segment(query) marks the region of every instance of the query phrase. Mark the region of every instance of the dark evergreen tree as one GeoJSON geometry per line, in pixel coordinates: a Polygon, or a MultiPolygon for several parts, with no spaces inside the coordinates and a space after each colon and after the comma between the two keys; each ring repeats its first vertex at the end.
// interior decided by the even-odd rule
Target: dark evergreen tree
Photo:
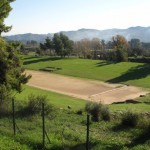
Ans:
{"type": "Polygon", "coordinates": [[[10,5],[10,3],[14,1],[15,0],[1,0],[0,3],[0,36],[2,32],[8,32],[11,28],[11,26],[6,26],[4,23],[4,19],[8,17],[9,13],[12,9],[10,5]]]}
{"type": "Polygon", "coordinates": [[[63,55],[64,45],[61,39],[60,38],[59,34],[55,33],[57,34],[54,34],[53,40],[54,48],[56,52],[56,54],[62,57],[63,55]]]}
{"type": "MultiPolygon", "coordinates": [[[[24,71],[24,69],[23,69],[18,55],[17,44],[13,43],[10,43],[6,42],[0,35],[0,109],[2,109],[2,107],[3,101],[8,100],[8,97],[11,97],[11,92],[12,90],[16,90],[17,92],[21,92],[21,85],[26,83],[31,76],[25,76],[27,75],[23,73],[24,71]]],[[[8,15],[11,10],[10,3],[14,0],[1,0],[0,7],[0,34],[3,32],[7,32],[12,28],[10,27],[9,27],[4,24],[4,20],[8,15]]]]}
{"type": "Polygon", "coordinates": [[[73,49],[73,41],[70,40],[67,36],[62,33],[58,34],[54,34],[53,40],[54,48],[58,56],[59,54],[61,57],[65,57],[67,54],[69,56],[73,49]]]}

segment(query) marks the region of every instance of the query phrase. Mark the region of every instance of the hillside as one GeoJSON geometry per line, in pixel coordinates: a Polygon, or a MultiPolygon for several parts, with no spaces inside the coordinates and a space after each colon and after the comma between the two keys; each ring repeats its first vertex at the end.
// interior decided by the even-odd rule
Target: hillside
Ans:
{"type": "MultiPolygon", "coordinates": [[[[119,35],[123,35],[128,40],[135,38],[137,38],[141,40],[143,42],[150,42],[150,27],[142,27],[138,26],[136,27],[131,27],[127,29],[110,29],[104,30],[86,29],[80,29],[76,31],[62,31],[64,34],[68,36],[71,40],[76,41],[86,38],[87,38],[91,39],[96,37],[97,38],[104,39],[106,41],[111,40],[112,36],[119,34],[119,35]]],[[[16,35],[6,36],[6,39],[11,40],[15,40],[24,42],[32,40],[40,42],[43,42],[46,37],[52,37],[53,35],[53,33],[45,34],[36,34],[28,33],[26,34],[22,34],[16,35]]]]}
{"type": "Polygon", "coordinates": [[[40,42],[44,42],[46,37],[50,37],[51,39],[52,35],[50,34],[37,34],[28,33],[24,34],[20,34],[8,36],[5,36],[6,39],[10,41],[23,41],[21,42],[26,43],[28,41],[34,40],[35,41],[40,42]]]}

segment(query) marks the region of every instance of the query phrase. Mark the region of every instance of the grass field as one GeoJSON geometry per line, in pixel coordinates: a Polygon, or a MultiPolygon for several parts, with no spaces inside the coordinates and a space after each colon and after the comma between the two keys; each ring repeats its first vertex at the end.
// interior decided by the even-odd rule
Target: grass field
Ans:
{"type": "Polygon", "coordinates": [[[27,69],[40,70],[51,71],[52,69],[53,73],[54,73],[83,78],[90,79],[99,80],[112,83],[124,83],[147,88],[150,88],[150,65],[148,64],[128,62],[116,63],[112,63],[99,60],[93,60],[81,59],[69,58],[63,59],[57,58],[47,57],[24,56],[22,59],[24,63],[24,67],[27,69]]]}
{"type": "MultiPolygon", "coordinates": [[[[87,102],[83,100],[56,93],[35,88],[27,86],[23,86],[24,89],[22,93],[16,95],[16,108],[17,110],[21,109],[26,106],[28,97],[28,95],[32,94],[37,95],[46,95],[49,103],[54,106],[54,110],[50,114],[46,116],[46,130],[50,139],[51,144],[46,141],[46,149],[51,150],[61,150],[65,149],[70,150],[85,150],[86,130],[86,113],[84,110],[85,105],[87,102]],[[80,110],[84,111],[82,115],[78,115],[76,112],[80,110]],[[72,108],[68,110],[68,106],[72,108]]],[[[46,70],[51,71],[52,69],[54,74],[55,73],[89,79],[99,80],[113,82],[121,82],[139,86],[147,88],[150,88],[150,86],[148,83],[150,79],[149,72],[149,65],[145,64],[135,63],[119,63],[115,64],[109,63],[109,64],[103,61],[95,60],[86,60],[70,58],[62,59],[58,58],[42,57],[27,56],[23,56],[24,67],[28,69],[39,70],[46,70]]],[[[101,121],[97,123],[93,122],[90,122],[90,144],[91,150],[129,150],[127,149],[136,150],[150,150],[150,130],[147,131],[145,127],[150,121],[146,119],[144,122],[144,117],[140,118],[143,119],[142,125],[133,128],[120,126],[120,119],[116,119],[114,115],[115,113],[122,114],[126,110],[131,109],[137,112],[141,113],[145,112],[149,112],[150,108],[150,96],[139,98],[138,101],[142,103],[135,104],[113,104],[108,106],[112,115],[111,121],[109,122],[101,121]]],[[[15,140],[13,136],[12,125],[12,116],[5,116],[0,118],[0,150],[7,150],[11,149],[20,150],[41,150],[42,136],[42,127],[41,115],[39,112],[38,114],[29,116],[21,117],[23,116],[17,116],[16,121],[19,128],[21,132],[21,135],[17,130],[17,134],[15,140]]]]}

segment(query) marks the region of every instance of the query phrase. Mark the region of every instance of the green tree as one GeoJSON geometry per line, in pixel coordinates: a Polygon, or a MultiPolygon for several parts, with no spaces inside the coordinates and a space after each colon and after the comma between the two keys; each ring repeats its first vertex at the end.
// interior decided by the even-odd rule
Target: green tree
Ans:
{"type": "Polygon", "coordinates": [[[65,58],[66,55],[70,55],[71,51],[72,53],[73,47],[73,41],[70,40],[67,36],[62,33],[60,33],[60,38],[63,44],[63,49],[62,54],[65,58]]]}
{"type": "Polygon", "coordinates": [[[124,39],[126,38],[120,35],[115,35],[117,36],[112,37],[113,44],[113,48],[115,57],[114,56],[114,61],[120,62],[123,61],[127,61],[128,59],[128,43],[126,39],[124,39]]]}
{"type": "Polygon", "coordinates": [[[39,55],[45,55],[46,53],[46,49],[47,49],[45,45],[46,44],[40,43],[40,47],[41,48],[37,49],[36,53],[39,55]]]}
{"type": "Polygon", "coordinates": [[[46,50],[47,54],[52,55],[53,46],[53,42],[48,36],[45,40],[45,43],[44,43],[46,50]]]}
{"type": "MultiPolygon", "coordinates": [[[[18,92],[22,92],[21,91],[22,84],[25,84],[31,76],[25,76],[27,75],[23,73],[24,71],[24,69],[23,69],[18,55],[17,44],[6,42],[0,35],[0,108],[2,105],[3,100],[4,102],[4,98],[10,97],[12,91],[14,90],[18,92]]],[[[10,3],[13,0],[1,0],[0,7],[0,33],[5,32],[6,32],[11,29],[5,25],[4,24],[4,20],[8,15],[11,10],[10,3]]]]}
{"type": "Polygon", "coordinates": [[[67,54],[69,56],[73,49],[73,41],[72,41],[66,36],[62,33],[58,34],[56,34],[58,33],[54,34],[53,41],[53,46],[56,52],[56,54],[62,57],[65,57],[67,54]]]}
{"type": "Polygon", "coordinates": [[[15,0],[1,0],[0,3],[0,36],[2,32],[7,32],[13,27],[9,26],[6,26],[4,23],[4,19],[8,17],[9,13],[12,9],[10,5],[10,3],[14,1],[15,0]]]}
{"type": "Polygon", "coordinates": [[[53,44],[52,40],[48,37],[44,40],[46,41],[45,44],[46,48],[48,49],[52,49],[53,48],[53,44]]]}
{"type": "Polygon", "coordinates": [[[53,39],[54,48],[56,52],[56,54],[61,56],[62,57],[63,56],[63,52],[64,46],[61,39],[60,38],[59,34],[55,33],[53,39]]]}

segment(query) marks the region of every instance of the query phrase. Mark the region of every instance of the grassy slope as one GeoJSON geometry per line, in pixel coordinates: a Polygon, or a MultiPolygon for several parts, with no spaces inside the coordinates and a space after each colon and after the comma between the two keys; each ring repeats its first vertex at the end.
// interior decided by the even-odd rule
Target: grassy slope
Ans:
{"type": "MultiPolygon", "coordinates": [[[[69,113],[61,111],[57,113],[57,117],[56,115],[54,119],[48,119],[46,116],[46,129],[50,138],[52,144],[46,143],[47,148],[57,150],[62,149],[63,146],[61,134],[65,126],[65,130],[63,135],[63,139],[65,147],[71,150],[74,148],[74,149],[83,150],[83,142],[84,144],[85,142],[85,135],[86,131],[85,120],[86,116],[84,115],[80,116],[76,115],[73,113],[69,113]],[[82,148],[76,148],[74,147],[79,147],[77,146],[82,147],[82,148]]],[[[41,118],[39,117],[34,116],[31,118],[17,118],[16,120],[17,124],[20,129],[22,133],[23,134],[19,134],[17,131],[17,135],[14,142],[11,128],[11,124],[10,119],[5,118],[1,119],[0,118],[1,123],[0,134],[1,132],[0,138],[0,142],[1,150],[6,150],[13,149],[13,148],[17,150],[21,149],[25,149],[29,150],[34,149],[39,149],[36,147],[40,147],[41,141],[42,143],[41,122],[41,118]]],[[[132,139],[138,135],[140,131],[136,132],[136,130],[130,129],[123,131],[114,132],[113,129],[116,125],[115,123],[109,123],[101,122],[101,124],[97,124],[93,123],[90,128],[91,129],[90,138],[91,142],[97,142],[92,146],[93,150],[96,146],[98,150],[98,148],[103,147],[102,150],[106,149],[109,147],[111,149],[115,148],[119,149],[124,147],[122,145],[129,144],[132,139]]],[[[139,145],[137,146],[142,145],[142,148],[147,147],[147,145],[137,144],[139,145]]]]}
{"type": "Polygon", "coordinates": [[[16,95],[16,99],[20,101],[20,100],[23,101],[27,100],[29,94],[30,96],[31,94],[38,95],[46,95],[46,96],[50,103],[54,105],[59,108],[67,108],[67,106],[69,106],[74,110],[78,110],[84,107],[86,102],[85,100],[81,100],[81,99],[74,98],[61,94],[48,91],[28,86],[24,86],[24,90],[19,94],[16,95]]]}
{"type": "Polygon", "coordinates": [[[52,69],[49,67],[52,67],[61,68],[53,72],[55,73],[83,78],[98,80],[110,82],[115,83],[124,83],[143,87],[148,88],[150,88],[150,65],[141,63],[132,63],[128,62],[116,63],[108,63],[104,61],[96,60],[72,59],[74,58],[67,59],[69,58],[64,59],[45,57],[24,56],[22,59],[23,59],[24,63],[24,67],[28,69],[38,70],[42,70],[44,69],[48,70],[52,69]]]}
{"type": "MultiPolygon", "coordinates": [[[[16,95],[16,99],[20,101],[20,100],[24,102],[26,100],[27,100],[28,95],[32,94],[37,95],[46,95],[50,103],[54,105],[59,108],[67,108],[67,106],[70,106],[73,110],[77,110],[82,109],[84,108],[87,101],[75,98],[74,98],[64,95],[40,89],[28,86],[24,86],[24,89],[22,93],[16,95]]],[[[150,105],[143,103],[139,104],[115,104],[109,105],[110,110],[113,111],[120,111],[128,109],[132,109],[138,112],[148,112],[150,109],[150,105]]],[[[145,99],[147,99],[142,101],[144,102],[150,102],[149,98],[145,99]]]]}
{"type": "MultiPolygon", "coordinates": [[[[46,95],[53,99],[49,101],[56,106],[55,110],[51,113],[45,118],[46,122],[46,130],[50,139],[51,143],[50,145],[46,139],[46,145],[47,149],[52,150],[62,150],[64,146],[67,150],[84,150],[85,148],[86,126],[86,113],[83,113],[83,115],[77,115],[76,110],[84,107],[85,101],[76,100],[69,97],[63,95],[42,90],[25,86],[25,90],[19,95],[17,95],[17,101],[15,106],[21,109],[18,105],[25,106],[24,98],[26,98],[26,95],[31,93],[34,94],[46,95]],[[77,101],[72,105],[72,109],[67,109],[68,103],[73,101],[77,101]],[[59,98],[66,99],[66,104],[59,100],[61,99],[59,98]],[[59,102],[55,103],[55,100],[59,102]]],[[[106,122],[102,121],[98,123],[90,123],[90,138],[92,150],[117,150],[115,149],[122,150],[127,150],[128,148],[133,150],[137,149],[138,150],[143,149],[148,150],[149,144],[149,136],[142,140],[143,132],[144,128],[118,128],[119,120],[111,120],[111,122],[106,122]],[[139,141],[134,140],[137,138],[139,141]]],[[[38,115],[22,117],[16,116],[16,122],[21,132],[21,134],[17,131],[17,135],[14,141],[13,136],[11,116],[7,117],[0,118],[0,145],[2,150],[13,149],[13,148],[17,150],[22,149],[30,150],[37,149],[41,150],[42,134],[42,127],[41,114],[39,113],[38,115]]],[[[116,112],[116,107],[114,109],[116,112]]]]}
{"type": "MultiPolygon", "coordinates": [[[[60,150],[64,147],[69,150],[81,150],[85,149],[86,123],[86,114],[84,111],[83,115],[77,115],[76,112],[79,109],[83,108],[85,105],[85,101],[84,101],[59,94],[30,87],[26,86],[24,90],[21,94],[16,95],[17,101],[15,107],[18,111],[19,105],[25,107],[25,99],[27,98],[27,94],[34,94],[47,95],[51,103],[55,105],[55,110],[51,118],[51,114],[45,117],[46,122],[46,130],[50,139],[51,143],[50,145],[46,139],[46,145],[47,149],[52,150],[60,150]],[[68,104],[71,104],[72,109],[67,109],[68,104]],[[62,135],[62,130],[63,131],[63,138],[62,135]]],[[[106,122],[102,121],[98,123],[94,123],[90,124],[90,136],[91,146],[93,150],[110,150],[117,149],[121,150],[134,149],[132,150],[149,149],[149,137],[143,140],[141,136],[144,129],[142,128],[118,128],[119,120],[111,120],[111,122],[106,122]],[[139,138],[140,142],[136,141],[135,142],[135,138],[139,138]]],[[[41,114],[33,116],[20,117],[16,117],[16,122],[21,132],[21,134],[17,131],[17,135],[14,141],[13,136],[11,116],[7,118],[0,118],[0,146],[5,150],[14,148],[15,150],[24,149],[28,150],[35,149],[41,149],[42,135],[42,127],[41,114]],[[5,143],[7,146],[6,148],[5,143]]],[[[136,107],[139,105],[133,105],[130,107],[135,107],[136,112],[140,108],[141,112],[145,110],[141,107],[136,107]]],[[[120,105],[118,110],[123,110],[127,108],[120,105]]],[[[111,111],[117,110],[117,108],[112,105],[111,107],[111,111]]]]}
{"type": "MultiPolygon", "coordinates": [[[[69,97],[64,95],[42,90],[26,86],[24,90],[21,94],[16,94],[17,101],[20,100],[22,101],[19,101],[25,105],[24,100],[27,99],[27,95],[31,94],[35,94],[46,95],[50,102],[58,108],[66,108],[64,109],[56,109],[54,117],[50,116],[46,117],[46,129],[51,140],[51,144],[47,144],[47,148],[57,150],[61,149],[64,147],[73,150],[83,150],[85,141],[86,121],[86,114],[80,115],[82,116],[76,114],[75,111],[84,107],[86,102],[82,100],[69,97]],[[70,110],[66,109],[69,104],[73,108],[70,110]],[[63,138],[62,140],[62,132],[65,127],[63,138]]],[[[119,75],[128,70],[131,66],[134,67],[139,64],[128,64],[124,63],[104,65],[105,63],[98,61],[87,60],[71,59],[50,61],[45,61],[45,57],[42,61],[36,58],[28,59],[25,59],[28,64],[27,68],[38,70],[48,67],[61,67],[62,69],[55,72],[56,73],[80,77],[84,78],[88,78],[106,81],[115,78],[119,75]],[[100,64],[104,66],[96,66],[98,62],[100,64]],[[113,71],[118,68],[120,71],[113,71]],[[34,62],[40,62],[37,64],[34,62]]],[[[118,122],[113,121],[109,122],[92,123],[90,126],[90,140],[92,143],[92,149],[95,150],[121,150],[134,149],[132,150],[149,149],[149,139],[147,138],[142,139],[142,133],[143,129],[137,129],[139,128],[131,129],[133,128],[121,129],[117,128],[118,122]],[[135,138],[140,139],[136,142],[135,138]]],[[[40,114],[37,116],[21,118],[17,118],[17,124],[22,132],[22,134],[18,134],[18,132],[14,142],[13,140],[12,131],[12,123],[10,118],[0,118],[0,145],[2,150],[13,149],[36,149],[41,143],[41,119],[40,114]]],[[[142,104],[127,104],[109,105],[111,111],[124,110],[128,108],[132,108],[137,111],[146,111],[150,110],[150,105],[142,104]]],[[[144,82],[142,85],[140,80],[140,86],[149,87],[144,82]]],[[[145,98],[140,101],[145,101],[149,102],[149,98],[145,98]]],[[[148,81],[148,76],[142,80],[148,81]]],[[[136,85],[134,82],[128,81],[128,82],[136,85]]]]}

